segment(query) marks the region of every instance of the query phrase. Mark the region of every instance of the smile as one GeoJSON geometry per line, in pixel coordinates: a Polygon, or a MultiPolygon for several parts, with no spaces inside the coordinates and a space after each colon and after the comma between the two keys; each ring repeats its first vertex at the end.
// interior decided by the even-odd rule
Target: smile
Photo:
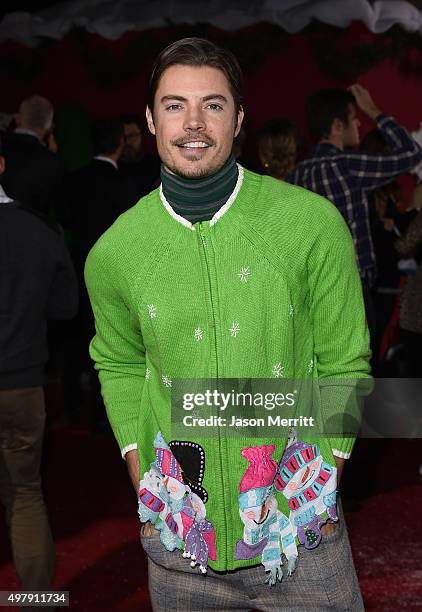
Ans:
{"type": "Polygon", "coordinates": [[[269,509],[268,509],[266,514],[264,518],[260,521],[255,521],[254,519],[254,522],[258,525],[264,523],[268,517],[269,513],[269,509]]]}
{"type": "Polygon", "coordinates": [[[210,145],[205,142],[201,141],[193,141],[195,142],[190,142],[179,145],[178,146],[182,148],[208,148],[210,145]]]}
{"type": "Polygon", "coordinates": [[[301,481],[299,488],[303,488],[303,486],[307,484],[313,477],[315,473],[315,470],[312,470],[308,467],[307,467],[301,481]]]}

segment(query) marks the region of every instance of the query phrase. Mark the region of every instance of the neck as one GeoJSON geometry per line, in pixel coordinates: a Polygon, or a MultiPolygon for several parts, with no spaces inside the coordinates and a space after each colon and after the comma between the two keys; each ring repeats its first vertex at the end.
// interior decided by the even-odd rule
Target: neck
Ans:
{"type": "Polygon", "coordinates": [[[198,179],[185,178],[171,173],[166,167],[162,166],[161,171],[162,188],[164,196],[176,213],[193,223],[212,219],[215,214],[227,201],[235,188],[238,177],[238,168],[234,157],[230,156],[223,166],[213,175],[198,179]]]}
{"type": "Polygon", "coordinates": [[[344,150],[344,145],[341,136],[340,136],[333,135],[328,138],[324,138],[319,141],[321,143],[331,144],[335,146],[340,150],[344,150]]]}
{"type": "Polygon", "coordinates": [[[97,157],[105,158],[117,163],[118,159],[119,161],[120,154],[116,153],[110,154],[99,153],[98,155],[97,153],[97,157]]]}
{"type": "Polygon", "coordinates": [[[29,126],[23,125],[19,125],[16,131],[19,133],[19,131],[30,134],[34,136],[41,142],[43,142],[43,139],[46,133],[46,130],[39,128],[34,128],[29,126]]]}

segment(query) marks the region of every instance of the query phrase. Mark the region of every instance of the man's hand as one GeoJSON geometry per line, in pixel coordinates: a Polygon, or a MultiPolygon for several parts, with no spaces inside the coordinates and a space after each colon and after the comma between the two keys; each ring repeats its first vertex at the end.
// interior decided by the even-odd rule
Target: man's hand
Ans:
{"type": "Polygon", "coordinates": [[[356,83],[347,88],[355,98],[357,106],[368,116],[372,119],[375,120],[377,116],[381,114],[382,111],[376,106],[368,90],[367,90],[360,85],[356,83]]]}
{"type": "Polygon", "coordinates": [[[131,450],[126,453],[125,457],[127,465],[128,473],[137,494],[138,494],[139,484],[139,461],[138,452],[136,448],[135,450],[131,450]]]}

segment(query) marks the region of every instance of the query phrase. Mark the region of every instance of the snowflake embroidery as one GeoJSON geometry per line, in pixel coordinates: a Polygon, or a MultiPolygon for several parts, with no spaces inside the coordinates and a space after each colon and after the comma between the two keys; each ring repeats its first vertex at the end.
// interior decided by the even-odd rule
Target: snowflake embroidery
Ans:
{"type": "Polygon", "coordinates": [[[280,362],[278,363],[277,363],[273,366],[272,373],[275,378],[280,378],[284,377],[284,367],[280,362]]]}
{"type": "Polygon", "coordinates": [[[249,269],[249,267],[242,267],[240,271],[237,275],[239,276],[241,282],[247,283],[248,277],[251,273],[249,269]]]}
{"type": "Polygon", "coordinates": [[[199,341],[203,340],[203,331],[200,327],[196,328],[194,332],[194,336],[195,340],[199,342],[199,341]]]}
{"type": "Polygon", "coordinates": [[[156,318],[157,314],[157,310],[155,305],[153,304],[151,304],[147,306],[150,319],[156,318]]]}
{"type": "Polygon", "coordinates": [[[292,317],[293,319],[294,313],[294,308],[293,304],[290,304],[289,311],[290,317],[292,317]]]}
{"type": "Polygon", "coordinates": [[[151,370],[148,368],[146,368],[145,376],[145,380],[148,381],[150,380],[151,376],[151,370]]]}
{"type": "Polygon", "coordinates": [[[310,359],[308,366],[307,372],[310,373],[311,373],[313,369],[315,364],[314,359],[310,359]]]}
{"type": "Polygon", "coordinates": [[[237,334],[240,330],[240,326],[237,322],[233,322],[232,326],[229,331],[230,331],[232,337],[237,337],[237,334]]]}
{"type": "Polygon", "coordinates": [[[172,381],[168,376],[164,375],[162,377],[162,381],[165,387],[172,387],[172,381]]]}

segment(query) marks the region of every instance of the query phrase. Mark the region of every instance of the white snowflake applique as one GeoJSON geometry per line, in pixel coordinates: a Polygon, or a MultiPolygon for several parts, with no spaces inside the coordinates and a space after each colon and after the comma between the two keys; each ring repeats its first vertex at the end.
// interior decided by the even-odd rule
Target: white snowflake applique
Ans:
{"type": "Polygon", "coordinates": [[[168,376],[164,375],[162,377],[162,381],[165,387],[172,387],[172,381],[168,376]]]}
{"type": "Polygon", "coordinates": [[[156,318],[157,314],[157,309],[155,305],[153,304],[149,304],[147,307],[150,319],[156,318]]]}
{"type": "Polygon", "coordinates": [[[309,373],[311,373],[314,368],[315,364],[315,362],[313,358],[309,360],[307,371],[309,373]]]}
{"type": "Polygon", "coordinates": [[[199,327],[195,329],[194,333],[194,337],[197,342],[203,340],[203,330],[199,327]]]}
{"type": "Polygon", "coordinates": [[[249,267],[242,267],[240,271],[237,275],[239,276],[241,282],[242,282],[246,283],[248,280],[248,278],[251,273],[249,267]]]}
{"type": "Polygon", "coordinates": [[[293,304],[290,304],[289,309],[289,314],[291,318],[293,318],[295,313],[294,306],[293,304]]]}
{"type": "Polygon", "coordinates": [[[148,368],[146,368],[145,376],[145,380],[148,381],[151,379],[151,370],[148,368]]]}
{"type": "Polygon", "coordinates": [[[235,338],[237,337],[237,334],[240,330],[240,326],[237,322],[233,322],[232,326],[229,331],[230,331],[231,336],[235,338]]]}
{"type": "Polygon", "coordinates": [[[280,362],[275,364],[274,365],[272,371],[273,376],[276,378],[280,378],[284,377],[284,373],[285,369],[280,362]]]}

